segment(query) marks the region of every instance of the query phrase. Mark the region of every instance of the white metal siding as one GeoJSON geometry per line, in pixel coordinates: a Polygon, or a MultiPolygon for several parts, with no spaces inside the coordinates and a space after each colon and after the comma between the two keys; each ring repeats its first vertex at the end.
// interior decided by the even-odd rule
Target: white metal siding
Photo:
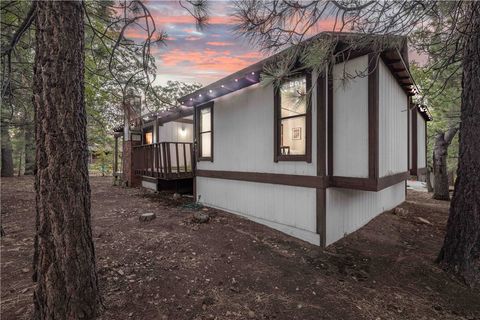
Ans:
{"type": "Polygon", "coordinates": [[[380,61],[379,68],[379,171],[380,177],[391,175],[397,173],[408,171],[408,161],[407,154],[408,150],[407,139],[407,121],[408,97],[402,89],[383,61],[380,61]]]}
{"type": "Polygon", "coordinates": [[[319,236],[316,232],[316,189],[297,187],[230,180],[196,177],[197,193],[200,197],[200,201],[206,205],[240,215],[252,220],[314,244],[319,245],[319,236]]]}
{"type": "Polygon", "coordinates": [[[313,90],[312,105],[312,162],[308,163],[301,161],[281,161],[277,163],[273,162],[274,156],[274,91],[272,86],[263,86],[258,84],[232,93],[217,99],[214,103],[214,158],[213,162],[202,161],[198,163],[197,168],[207,170],[216,170],[271,173],[306,175],[316,175],[316,90],[313,90]]]}
{"type": "Polygon", "coordinates": [[[158,142],[193,142],[193,125],[188,123],[184,123],[172,121],[173,122],[168,122],[160,126],[159,127],[159,138],[158,142]]]}
{"type": "Polygon", "coordinates": [[[418,149],[417,155],[418,153],[417,162],[417,168],[421,169],[426,167],[426,155],[425,134],[426,136],[425,127],[425,121],[423,117],[419,114],[417,114],[417,151],[418,149]]]}
{"type": "MultiPolygon", "coordinates": [[[[214,162],[202,161],[197,163],[197,169],[210,170],[252,172],[304,175],[316,175],[316,90],[312,89],[312,163],[289,161],[274,163],[274,91],[272,86],[264,86],[257,84],[217,99],[214,103],[214,162]]],[[[197,194],[202,203],[240,215],[306,241],[319,245],[319,236],[316,232],[316,189],[308,188],[230,180],[196,177],[197,194]]],[[[314,87],[317,81],[313,81],[314,87]]]]}
{"type": "Polygon", "coordinates": [[[359,177],[368,177],[368,79],[367,75],[368,67],[368,56],[363,56],[350,60],[345,63],[336,64],[333,69],[333,146],[334,176],[359,177]],[[355,75],[362,72],[365,75],[349,80],[343,80],[346,74],[355,75]]]}
{"type": "Polygon", "coordinates": [[[326,244],[328,245],[340,239],[346,235],[362,227],[377,215],[393,208],[405,201],[405,182],[402,182],[377,192],[354,190],[335,188],[328,188],[326,192],[326,210],[327,214],[326,221],[326,244]]]}

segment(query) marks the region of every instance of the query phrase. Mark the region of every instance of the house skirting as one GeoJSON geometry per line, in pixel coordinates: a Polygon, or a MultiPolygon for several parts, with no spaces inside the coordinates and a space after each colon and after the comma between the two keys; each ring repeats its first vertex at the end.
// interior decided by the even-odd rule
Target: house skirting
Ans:
{"type": "MultiPolygon", "coordinates": [[[[371,183],[369,179],[361,180],[369,190],[356,190],[335,186],[334,180],[313,176],[301,183],[301,179],[294,175],[251,173],[230,172],[207,170],[198,170],[196,180],[197,199],[203,204],[229,212],[268,226],[287,234],[316,245],[326,246],[361,227],[377,215],[398,205],[405,200],[405,180],[408,173],[402,173],[382,178],[371,183]]],[[[352,182],[348,178],[342,186],[348,186],[347,182],[352,182]]],[[[357,183],[351,185],[357,187],[357,183]]]]}

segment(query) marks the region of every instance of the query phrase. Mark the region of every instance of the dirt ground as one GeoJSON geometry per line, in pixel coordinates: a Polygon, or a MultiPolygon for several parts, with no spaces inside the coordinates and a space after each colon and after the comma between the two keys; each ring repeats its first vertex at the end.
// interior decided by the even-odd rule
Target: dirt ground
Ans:
{"type": "MultiPolygon", "coordinates": [[[[435,265],[434,260],[440,248],[447,218],[448,203],[433,200],[425,193],[409,191],[408,200],[401,206],[409,211],[405,214],[384,213],[360,230],[324,250],[238,217],[211,209],[207,211],[212,217],[208,224],[191,223],[192,209],[183,206],[192,199],[173,200],[170,195],[149,193],[136,189],[113,187],[111,178],[93,177],[91,181],[93,196],[93,224],[99,279],[105,307],[100,319],[416,319],[480,319],[480,291],[471,290],[445,273],[435,265]],[[138,215],[147,212],[155,212],[158,218],[148,222],[139,222],[138,215]]],[[[31,178],[7,178],[2,180],[1,219],[6,233],[1,242],[1,319],[30,319],[32,311],[32,289],[31,272],[34,226],[34,196],[31,178]]]]}

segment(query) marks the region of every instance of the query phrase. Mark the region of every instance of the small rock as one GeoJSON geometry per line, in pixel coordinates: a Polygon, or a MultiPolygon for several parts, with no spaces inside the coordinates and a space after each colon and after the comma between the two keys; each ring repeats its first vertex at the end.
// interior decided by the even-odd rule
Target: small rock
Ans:
{"type": "Polygon", "coordinates": [[[255,313],[254,312],[250,310],[248,313],[248,317],[250,318],[254,318],[255,317],[255,313]]]}
{"type": "Polygon", "coordinates": [[[208,222],[210,218],[209,215],[201,212],[195,212],[193,215],[193,222],[200,223],[204,223],[208,222]]]}
{"type": "Polygon", "coordinates": [[[393,212],[395,215],[402,216],[406,216],[408,214],[408,210],[405,209],[400,207],[396,207],[393,212]]]}
{"type": "Polygon", "coordinates": [[[207,305],[213,305],[215,301],[214,298],[210,297],[205,297],[202,302],[202,304],[209,306],[207,305]]]}
{"type": "Polygon", "coordinates": [[[123,276],[124,275],[124,271],[121,269],[119,269],[118,271],[117,269],[117,273],[123,276]]]}
{"type": "Polygon", "coordinates": [[[425,224],[432,225],[432,223],[426,219],[425,219],[421,217],[417,217],[417,218],[420,222],[425,224]]]}
{"type": "Polygon", "coordinates": [[[155,213],[144,213],[139,216],[139,220],[143,222],[150,221],[156,218],[156,217],[155,213]]]}
{"type": "Polygon", "coordinates": [[[28,273],[29,271],[29,269],[27,268],[23,268],[22,271],[24,273],[28,273]]]}
{"type": "Polygon", "coordinates": [[[133,315],[133,312],[132,312],[127,315],[130,317],[134,316],[133,315]]]}

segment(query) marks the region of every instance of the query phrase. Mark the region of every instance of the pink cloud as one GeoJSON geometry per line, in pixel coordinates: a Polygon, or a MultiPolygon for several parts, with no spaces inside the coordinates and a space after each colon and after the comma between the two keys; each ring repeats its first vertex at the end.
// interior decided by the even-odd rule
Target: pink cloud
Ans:
{"type": "Polygon", "coordinates": [[[201,71],[216,71],[222,73],[231,73],[239,70],[253,63],[262,56],[258,53],[251,52],[237,56],[232,56],[230,51],[220,51],[208,50],[184,52],[178,49],[175,49],[161,55],[162,64],[165,66],[178,66],[185,62],[193,65],[190,68],[201,71]]]}
{"type": "Polygon", "coordinates": [[[184,38],[186,39],[184,40],[190,41],[194,41],[202,39],[200,38],[202,37],[192,36],[188,36],[184,38]]]}
{"type": "MultiPolygon", "coordinates": [[[[152,13],[153,17],[158,24],[195,24],[195,20],[191,15],[171,16],[166,15],[163,13],[152,13]]],[[[211,16],[208,20],[208,24],[234,24],[235,20],[228,16],[211,16]]]]}
{"type": "Polygon", "coordinates": [[[231,42],[217,42],[213,41],[211,42],[207,42],[207,45],[214,46],[231,46],[235,44],[231,42]]]}

